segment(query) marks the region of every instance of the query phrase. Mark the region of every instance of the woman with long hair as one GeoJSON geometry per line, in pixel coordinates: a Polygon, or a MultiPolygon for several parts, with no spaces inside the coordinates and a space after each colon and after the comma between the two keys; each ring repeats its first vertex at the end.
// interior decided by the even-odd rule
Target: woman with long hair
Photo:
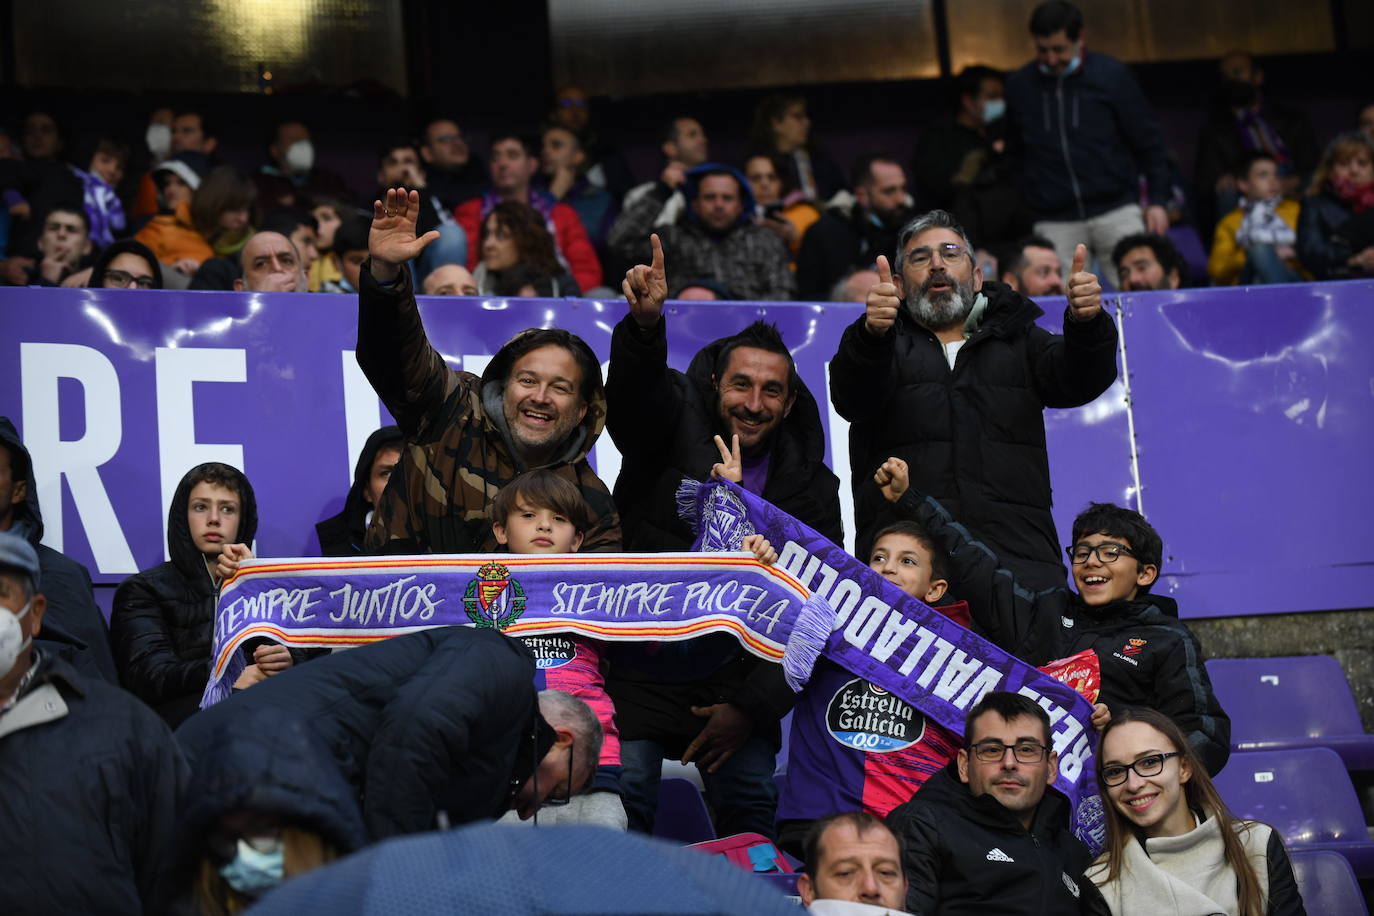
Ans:
{"type": "Polygon", "coordinates": [[[1374,141],[1361,132],[1353,131],[1338,136],[1328,145],[1315,171],[1299,216],[1297,245],[1300,261],[1319,280],[1374,276],[1374,141]]]}
{"type": "Polygon", "coordinates": [[[811,122],[805,97],[797,94],[775,94],[764,98],[755,109],[754,118],[746,148],[746,158],[760,154],[774,156],[782,170],[785,183],[799,190],[804,198],[823,202],[847,186],[844,173],[826,151],[813,142],[810,137],[811,122]]]}
{"type": "Polygon", "coordinates": [[[1260,822],[1235,818],[1221,799],[1206,770],[1173,720],[1155,710],[1130,706],[1115,711],[1101,734],[1096,762],[1107,827],[1106,849],[1086,874],[1099,887],[1114,916],[1173,914],[1177,916],[1293,916],[1306,913],[1281,837],[1273,828],[1260,822]]]}
{"type": "Polygon", "coordinates": [[[253,211],[257,197],[256,187],[251,177],[231,165],[220,165],[210,170],[193,197],[191,205],[192,224],[219,257],[238,253],[253,233],[253,211]]]}
{"type": "Polygon", "coordinates": [[[505,288],[501,281],[503,274],[519,267],[535,275],[549,278],[553,296],[576,296],[581,293],[573,278],[558,259],[553,238],[546,226],[543,216],[533,208],[523,203],[509,201],[496,205],[482,222],[478,244],[481,260],[472,275],[481,295],[498,295],[498,288],[505,288]]]}

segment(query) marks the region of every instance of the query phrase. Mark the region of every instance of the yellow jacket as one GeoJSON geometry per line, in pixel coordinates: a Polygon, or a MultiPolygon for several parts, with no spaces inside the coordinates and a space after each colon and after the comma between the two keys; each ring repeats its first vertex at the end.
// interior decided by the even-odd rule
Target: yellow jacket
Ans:
{"type": "MultiPolygon", "coordinates": [[[[1240,275],[1245,266],[1247,258],[1245,249],[1237,244],[1236,238],[1244,217],[1244,210],[1238,206],[1217,224],[1207,270],[1216,285],[1234,285],[1238,283],[1240,275]]],[[[1276,209],[1277,215],[1296,232],[1300,208],[1299,201],[1284,198],[1276,209]]]]}

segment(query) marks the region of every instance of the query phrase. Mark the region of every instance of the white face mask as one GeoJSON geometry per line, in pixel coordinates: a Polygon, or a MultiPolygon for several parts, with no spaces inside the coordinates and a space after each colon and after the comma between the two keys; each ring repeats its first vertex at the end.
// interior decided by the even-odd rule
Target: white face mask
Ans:
{"type": "Polygon", "coordinates": [[[295,142],[286,150],[285,161],[288,168],[292,173],[303,174],[308,172],[313,168],[315,157],[313,145],[309,139],[295,142]]]}
{"type": "Polygon", "coordinates": [[[150,152],[158,159],[164,159],[170,154],[172,138],[172,130],[168,125],[155,123],[148,126],[145,136],[145,141],[150,152]]]}
{"type": "Polygon", "coordinates": [[[993,122],[1003,117],[1006,108],[1004,99],[988,99],[983,101],[982,110],[982,115],[985,124],[993,122]]]}
{"type": "Polygon", "coordinates": [[[13,667],[20,654],[27,648],[31,641],[20,621],[30,610],[32,603],[32,597],[17,614],[0,610],[0,675],[7,674],[13,667]]]}

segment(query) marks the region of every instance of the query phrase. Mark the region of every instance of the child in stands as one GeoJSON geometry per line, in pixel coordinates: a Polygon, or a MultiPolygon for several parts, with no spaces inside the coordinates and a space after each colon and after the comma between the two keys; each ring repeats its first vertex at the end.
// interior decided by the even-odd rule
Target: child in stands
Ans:
{"type": "Polygon", "coordinates": [[[1163,540],[1139,513],[1107,503],[1094,503],[1074,520],[1072,543],[1067,549],[1076,592],[1060,586],[1035,593],[1022,589],[993,553],[952,519],[937,501],[911,491],[906,463],[894,458],[881,465],[874,479],[901,513],[926,527],[948,559],[949,572],[958,594],[968,602],[975,630],[1005,650],[1036,666],[1092,649],[1100,666],[1101,690],[1093,724],[1100,729],[1110,721],[1113,711],[1126,705],[1153,707],[1176,721],[1209,774],[1220,770],[1230,755],[1230,720],[1215,697],[1196,636],[1179,620],[1176,601],[1149,593],[1159,575],[1163,540]]]}
{"type": "Polygon", "coordinates": [[[1213,281],[1219,285],[1303,282],[1304,278],[1298,268],[1296,244],[1300,205],[1297,201],[1283,198],[1277,162],[1271,153],[1259,151],[1245,157],[1234,174],[1242,197],[1240,205],[1221,220],[1216,229],[1208,269],[1213,281]]]}

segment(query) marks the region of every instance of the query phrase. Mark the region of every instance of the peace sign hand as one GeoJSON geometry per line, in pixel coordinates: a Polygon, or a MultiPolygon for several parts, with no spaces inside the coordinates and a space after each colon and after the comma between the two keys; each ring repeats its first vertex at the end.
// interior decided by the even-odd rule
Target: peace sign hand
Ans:
{"type": "Polygon", "coordinates": [[[739,437],[736,433],[732,438],[731,448],[727,448],[721,435],[716,435],[714,439],[721,456],[722,461],[712,466],[712,477],[729,480],[738,484],[743,482],[742,467],[742,460],[739,442],[739,437]]]}

